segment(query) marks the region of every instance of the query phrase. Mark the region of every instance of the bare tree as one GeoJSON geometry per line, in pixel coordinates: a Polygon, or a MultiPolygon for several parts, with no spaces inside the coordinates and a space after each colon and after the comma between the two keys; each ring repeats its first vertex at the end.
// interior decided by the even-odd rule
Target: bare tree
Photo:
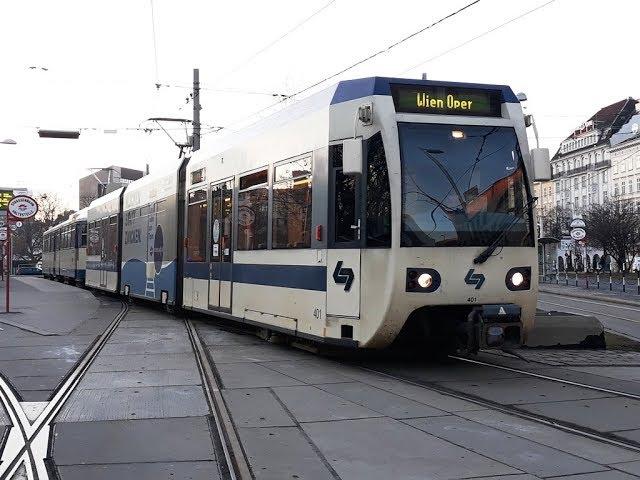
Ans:
{"type": "Polygon", "coordinates": [[[571,221],[571,210],[557,206],[549,210],[549,212],[543,217],[544,231],[544,235],[560,239],[564,235],[569,234],[569,225],[571,221]]]}
{"type": "Polygon", "coordinates": [[[627,271],[631,265],[635,256],[639,253],[640,235],[640,216],[634,212],[633,207],[620,201],[611,201],[601,205],[592,205],[585,215],[588,242],[594,246],[602,248],[605,258],[608,254],[614,259],[620,271],[627,271]]]}

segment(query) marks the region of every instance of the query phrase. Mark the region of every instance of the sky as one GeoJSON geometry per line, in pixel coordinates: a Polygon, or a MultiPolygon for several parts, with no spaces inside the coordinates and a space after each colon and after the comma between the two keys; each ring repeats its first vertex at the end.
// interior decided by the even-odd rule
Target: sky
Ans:
{"type": "MultiPolygon", "coordinates": [[[[158,127],[146,119],[153,117],[191,118],[191,104],[186,104],[194,67],[200,68],[203,133],[202,148],[217,135],[232,131],[342,79],[377,75],[419,78],[424,71],[429,79],[504,84],[527,94],[526,110],[535,116],[543,147],[555,152],[560,141],[601,107],[627,97],[640,98],[639,69],[636,57],[640,2],[628,0],[480,0],[459,13],[388,50],[389,46],[469,4],[474,0],[427,1],[423,0],[287,0],[222,2],[217,0],[112,0],[108,2],[25,0],[3,3],[0,18],[0,140],[14,139],[17,145],[0,145],[0,186],[26,187],[35,193],[56,193],[65,207],[78,208],[78,180],[93,168],[114,165],[160,171],[177,164],[178,150],[162,131],[143,132],[142,127],[158,127]],[[381,54],[283,103],[272,94],[291,95],[381,50],[381,54]],[[36,129],[82,129],[79,140],[40,139],[36,129]],[[225,127],[215,134],[215,126],[225,127]]],[[[176,123],[172,135],[184,138],[185,132],[176,123]]]]}

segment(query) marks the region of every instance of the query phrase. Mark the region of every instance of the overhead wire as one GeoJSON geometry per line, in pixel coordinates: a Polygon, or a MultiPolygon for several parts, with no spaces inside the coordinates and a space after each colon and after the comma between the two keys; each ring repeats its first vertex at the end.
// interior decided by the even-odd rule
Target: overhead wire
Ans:
{"type": "Polygon", "coordinates": [[[330,1],[288,30],[248,57],[229,71],[223,74],[214,80],[215,83],[241,69],[256,58],[268,50],[295,31],[321,13],[337,1],[335,0],[330,0],[330,1]]]}
{"type": "Polygon", "coordinates": [[[555,2],[557,0],[551,0],[547,2],[523,13],[501,24],[496,26],[457,45],[427,59],[405,70],[400,73],[405,73],[428,63],[432,61],[467,45],[508,25],[525,17],[555,2]]]}
{"type": "Polygon", "coordinates": [[[151,12],[152,31],[153,41],[154,57],[155,75],[156,85],[159,81],[158,57],[157,50],[157,42],[155,26],[155,20],[153,0],[150,0],[151,12]]]}
{"type": "Polygon", "coordinates": [[[380,50],[346,67],[341,70],[330,75],[296,92],[290,96],[294,97],[305,92],[354,68],[373,59],[382,54],[385,53],[424,32],[431,29],[444,22],[452,18],[479,3],[482,0],[475,0],[471,2],[426,26],[395,42],[387,47],[380,50]]]}
{"type": "Polygon", "coordinates": [[[475,0],[448,14],[391,44],[387,47],[373,53],[344,68],[337,72],[311,84],[296,92],[261,109],[251,113],[233,122],[225,127],[227,129],[231,126],[242,122],[274,107],[291,98],[295,97],[312,89],[356,67],[373,59],[382,54],[387,52],[422,33],[433,28],[442,23],[452,18],[479,3],[482,0],[475,0]]]}

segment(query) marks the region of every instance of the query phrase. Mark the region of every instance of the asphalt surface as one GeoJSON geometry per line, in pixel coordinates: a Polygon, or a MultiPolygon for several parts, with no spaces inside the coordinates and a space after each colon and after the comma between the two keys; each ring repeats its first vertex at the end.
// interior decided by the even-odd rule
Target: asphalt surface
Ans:
{"type": "MultiPolygon", "coordinates": [[[[603,325],[606,330],[632,339],[640,343],[640,302],[638,306],[618,304],[608,301],[607,297],[593,293],[593,298],[578,298],[571,295],[573,289],[559,290],[558,294],[545,293],[541,292],[539,297],[538,308],[545,310],[555,310],[582,315],[595,316],[603,325]]],[[[581,291],[580,294],[586,294],[586,291],[581,291]]]]}
{"type": "MultiPolygon", "coordinates": [[[[640,352],[548,349],[523,349],[520,358],[501,352],[483,352],[476,358],[488,365],[453,359],[443,363],[426,362],[419,357],[399,358],[392,354],[323,356],[259,338],[245,330],[204,317],[195,318],[197,336],[206,349],[205,357],[197,357],[185,320],[136,303],[101,339],[104,343],[50,425],[49,444],[34,445],[32,453],[46,459],[51,478],[66,480],[86,479],[153,480],[227,478],[220,441],[200,368],[203,361],[212,368],[222,402],[215,407],[230,414],[229,428],[242,444],[239,450],[255,479],[471,479],[531,480],[549,478],[568,480],[626,480],[640,477],[640,352]]],[[[23,281],[23,297],[16,293],[16,307],[24,312],[5,318],[18,326],[1,324],[0,370],[5,378],[16,384],[15,364],[23,362],[22,376],[32,380],[52,358],[26,358],[16,362],[15,355],[31,357],[51,349],[50,339],[72,346],[69,337],[97,337],[113,319],[119,301],[41,279],[23,281]],[[25,350],[30,344],[43,350],[25,350]]],[[[0,469],[11,460],[7,455],[16,426],[0,408],[0,438],[6,439],[0,469]]],[[[50,398],[53,386],[48,390],[24,390],[42,392],[38,398],[50,398]]],[[[79,355],[64,357],[72,369],[79,355]]],[[[29,409],[33,404],[22,401],[17,408],[29,409]]]]}
{"type": "MultiPolygon", "coordinates": [[[[11,280],[11,314],[0,313],[0,372],[16,391],[19,400],[36,402],[47,401],[55,389],[87,349],[102,332],[120,309],[120,301],[107,297],[96,297],[91,292],[74,287],[34,277],[18,277],[11,280]]],[[[4,282],[0,282],[0,298],[4,301],[4,282]]]]}

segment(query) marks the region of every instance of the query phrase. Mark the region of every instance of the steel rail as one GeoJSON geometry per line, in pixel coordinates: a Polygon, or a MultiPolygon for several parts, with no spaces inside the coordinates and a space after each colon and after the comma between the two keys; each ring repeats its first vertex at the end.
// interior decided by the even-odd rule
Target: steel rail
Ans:
{"type": "Polygon", "coordinates": [[[185,318],[184,322],[192,345],[206,398],[214,421],[220,445],[224,455],[226,473],[231,480],[249,480],[253,477],[243,449],[221,393],[220,388],[209,357],[197,330],[191,319],[185,318]]]}
{"type": "Polygon", "coordinates": [[[557,420],[552,418],[524,411],[514,406],[508,405],[508,406],[470,394],[463,393],[458,391],[429,382],[416,381],[382,371],[355,364],[349,364],[365,371],[387,377],[395,380],[400,381],[461,400],[477,404],[485,408],[497,411],[548,426],[600,442],[640,453],[640,444],[633,442],[628,442],[618,438],[593,430],[557,420]]]}
{"type": "Polygon", "coordinates": [[[640,395],[620,391],[596,386],[550,376],[527,371],[520,369],[491,363],[479,360],[450,355],[449,358],[477,365],[489,367],[520,374],[541,379],[583,388],[636,400],[640,400],[640,395]]]}

